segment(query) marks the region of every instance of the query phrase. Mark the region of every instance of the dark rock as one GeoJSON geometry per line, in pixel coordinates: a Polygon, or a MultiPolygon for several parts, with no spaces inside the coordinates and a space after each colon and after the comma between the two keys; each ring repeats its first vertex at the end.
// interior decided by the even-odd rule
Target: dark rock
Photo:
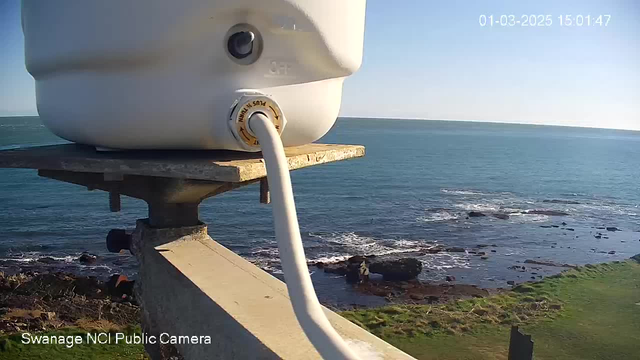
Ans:
{"type": "Polygon", "coordinates": [[[563,204],[576,205],[580,204],[579,202],[568,200],[564,200],[553,199],[549,200],[543,200],[543,203],[548,203],[563,204]]]}
{"type": "Polygon", "coordinates": [[[446,276],[445,280],[448,282],[456,281],[456,277],[452,275],[447,275],[449,276],[446,276]]]}
{"type": "Polygon", "coordinates": [[[476,256],[485,256],[486,254],[486,252],[478,252],[477,251],[476,256]]]}
{"type": "Polygon", "coordinates": [[[603,237],[600,235],[595,235],[593,236],[597,239],[601,239],[603,237]]]}
{"type": "Polygon", "coordinates": [[[568,224],[566,222],[562,222],[561,224],[562,226],[566,226],[568,224]]]}
{"type": "Polygon", "coordinates": [[[606,227],[606,230],[610,232],[622,231],[619,228],[615,227],[606,227]]]}
{"type": "Polygon", "coordinates": [[[358,269],[356,268],[349,268],[346,274],[346,281],[353,284],[361,282],[360,281],[360,273],[358,269]]]}
{"type": "Polygon", "coordinates": [[[360,264],[363,262],[367,262],[367,258],[363,256],[352,256],[346,261],[350,264],[360,264]]]}
{"type": "Polygon", "coordinates": [[[468,215],[470,218],[477,217],[485,217],[486,215],[484,213],[476,211],[472,211],[468,213],[468,215]]]}
{"type": "Polygon", "coordinates": [[[495,244],[490,245],[493,247],[497,247],[497,245],[495,244]]]}
{"type": "Polygon", "coordinates": [[[94,264],[97,260],[97,256],[85,253],[84,253],[77,259],[80,263],[85,264],[94,264]]]}
{"type": "Polygon", "coordinates": [[[346,262],[342,261],[343,262],[324,264],[323,268],[324,272],[329,273],[341,275],[343,276],[347,274],[348,270],[348,268],[346,262]]]}
{"type": "Polygon", "coordinates": [[[486,244],[485,244],[480,244],[475,246],[478,248],[485,248],[490,246],[486,244]]]}
{"type": "Polygon", "coordinates": [[[575,229],[571,228],[566,228],[567,231],[575,231],[575,229]]]}
{"type": "Polygon", "coordinates": [[[465,252],[465,249],[461,247],[451,247],[446,249],[447,252],[465,252]]]}
{"type": "Polygon", "coordinates": [[[542,265],[556,267],[579,268],[577,267],[579,266],[568,264],[564,264],[556,263],[552,261],[536,260],[528,259],[524,261],[524,263],[531,264],[542,265]]]}
{"type": "Polygon", "coordinates": [[[509,285],[513,285],[511,286],[515,285],[515,281],[511,280],[507,281],[508,286],[509,285]]]}
{"type": "Polygon", "coordinates": [[[492,253],[496,253],[498,251],[494,250],[491,250],[492,253]]]}
{"type": "Polygon", "coordinates": [[[561,211],[553,210],[543,210],[538,209],[534,210],[530,210],[525,212],[527,214],[547,215],[548,216],[568,216],[569,214],[565,212],[561,211]]]}
{"type": "Polygon", "coordinates": [[[612,255],[616,254],[616,251],[612,251],[614,250],[610,251],[609,250],[608,254],[612,255]]]}
{"type": "Polygon", "coordinates": [[[632,257],[630,258],[633,260],[639,263],[640,263],[640,254],[638,254],[632,257]]]}
{"type": "Polygon", "coordinates": [[[553,228],[553,226],[549,225],[542,225],[539,227],[544,228],[553,228]]]}
{"type": "Polygon", "coordinates": [[[37,262],[47,264],[53,264],[58,262],[58,261],[50,257],[45,257],[43,258],[39,258],[37,261],[37,262]]]}
{"type": "Polygon", "coordinates": [[[325,265],[324,262],[318,261],[317,263],[316,261],[314,265],[318,268],[321,269],[323,269],[325,265]]]}
{"type": "Polygon", "coordinates": [[[552,228],[558,228],[561,226],[557,225],[551,225],[552,228]]]}
{"type": "Polygon", "coordinates": [[[401,258],[403,259],[375,262],[370,264],[369,268],[370,272],[383,275],[383,279],[391,281],[408,280],[416,278],[422,271],[422,262],[414,258],[401,258]]]}
{"type": "Polygon", "coordinates": [[[439,247],[433,247],[425,250],[426,253],[431,254],[437,254],[444,250],[443,248],[439,247]]]}
{"type": "Polygon", "coordinates": [[[511,217],[507,214],[497,213],[492,214],[493,217],[503,220],[507,220],[511,217]]]}
{"type": "Polygon", "coordinates": [[[483,260],[487,260],[490,258],[487,256],[481,256],[480,259],[483,260]]]}

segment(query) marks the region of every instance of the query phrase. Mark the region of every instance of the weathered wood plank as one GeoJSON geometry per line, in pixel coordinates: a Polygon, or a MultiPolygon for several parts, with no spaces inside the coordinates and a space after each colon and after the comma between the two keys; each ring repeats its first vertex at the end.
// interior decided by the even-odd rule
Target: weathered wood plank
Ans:
{"type": "MultiPolygon", "coordinates": [[[[238,183],[259,179],[267,175],[261,154],[227,151],[144,151],[98,152],[92,147],[73,144],[47,146],[21,148],[0,151],[0,168],[25,168],[45,170],[58,170],[91,173],[114,173],[126,175],[150,176],[238,183]]],[[[356,145],[317,144],[309,144],[304,146],[285,148],[290,170],[365,156],[365,147],[356,145]]]]}

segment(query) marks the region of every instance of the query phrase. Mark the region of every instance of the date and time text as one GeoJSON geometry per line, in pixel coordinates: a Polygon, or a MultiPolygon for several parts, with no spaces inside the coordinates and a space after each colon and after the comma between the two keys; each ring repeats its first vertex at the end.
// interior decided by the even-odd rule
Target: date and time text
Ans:
{"type": "Polygon", "coordinates": [[[535,14],[527,15],[525,14],[521,15],[507,14],[497,15],[491,14],[487,15],[483,14],[479,15],[478,22],[481,27],[549,27],[553,26],[568,27],[608,27],[611,21],[611,15],[533,15],[535,14]]]}

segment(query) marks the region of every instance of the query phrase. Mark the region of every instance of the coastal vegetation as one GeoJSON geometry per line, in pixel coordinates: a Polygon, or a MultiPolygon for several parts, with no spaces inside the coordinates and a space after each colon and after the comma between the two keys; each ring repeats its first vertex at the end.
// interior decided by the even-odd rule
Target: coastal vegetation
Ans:
{"type": "MultiPolygon", "coordinates": [[[[416,305],[396,304],[380,308],[347,311],[342,313],[346,318],[417,358],[438,360],[459,359],[466,360],[507,359],[510,327],[517,324],[524,333],[533,335],[535,360],[556,359],[637,359],[640,339],[640,255],[631,260],[578,267],[536,282],[525,283],[490,296],[468,299],[458,299],[444,304],[416,305]]],[[[7,332],[0,339],[0,359],[42,359],[55,357],[61,359],[146,359],[142,345],[128,344],[89,344],[85,342],[70,347],[64,344],[52,345],[23,344],[23,332],[7,332]]],[[[71,325],[66,322],[59,328],[33,332],[48,336],[87,336],[87,332],[113,332],[139,333],[140,329],[132,319],[127,326],[121,319],[131,319],[128,312],[126,317],[111,315],[111,321],[102,324],[108,328],[100,328],[100,322],[78,319],[71,325]]],[[[101,297],[92,291],[90,297],[97,301],[101,297]]],[[[8,320],[5,312],[3,320],[8,320]]]]}
{"type": "Polygon", "coordinates": [[[343,316],[419,359],[443,360],[448,359],[476,360],[485,359],[507,359],[510,325],[518,325],[524,333],[533,335],[535,360],[554,359],[632,359],[640,356],[640,263],[640,255],[633,260],[580,267],[546,278],[539,282],[522,284],[507,292],[484,298],[457,301],[441,305],[398,305],[374,309],[343,312],[343,316]]]}

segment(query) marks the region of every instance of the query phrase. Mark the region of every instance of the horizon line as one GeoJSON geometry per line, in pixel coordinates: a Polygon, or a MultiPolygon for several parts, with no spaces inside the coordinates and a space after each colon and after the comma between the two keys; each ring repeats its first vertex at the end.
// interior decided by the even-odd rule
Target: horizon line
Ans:
{"type": "MultiPolygon", "coordinates": [[[[640,132],[640,128],[635,129],[608,127],[602,127],[582,125],[574,125],[548,124],[537,124],[522,122],[514,122],[495,120],[480,120],[458,119],[438,119],[416,118],[382,117],[352,116],[338,116],[337,119],[351,119],[374,120],[396,120],[419,121],[430,121],[453,122],[485,123],[488,124],[515,125],[544,126],[548,126],[568,128],[585,129],[615,130],[619,131],[640,132]]],[[[39,113],[34,115],[0,115],[0,118],[17,117],[39,117],[39,113]]]]}
{"type": "Polygon", "coordinates": [[[590,129],[613,130],[636,132],[640,132],[640,128],[636,129],[591,126],[585,125],[565,125],[548,123],[550,124],[540,124],[521,122],[514,122],[495,120],[480,120],[458,119],[438,119],[416,118],[407,118],[385,117],[370,117],[348,116],[340,116],[337,118],[353,119],[376,120],[398,120],[421,121],[431,121],[454,122],[486,123],[489,124],[514,125],[546,126],[563,127],[567,128],[590,129]]]}

